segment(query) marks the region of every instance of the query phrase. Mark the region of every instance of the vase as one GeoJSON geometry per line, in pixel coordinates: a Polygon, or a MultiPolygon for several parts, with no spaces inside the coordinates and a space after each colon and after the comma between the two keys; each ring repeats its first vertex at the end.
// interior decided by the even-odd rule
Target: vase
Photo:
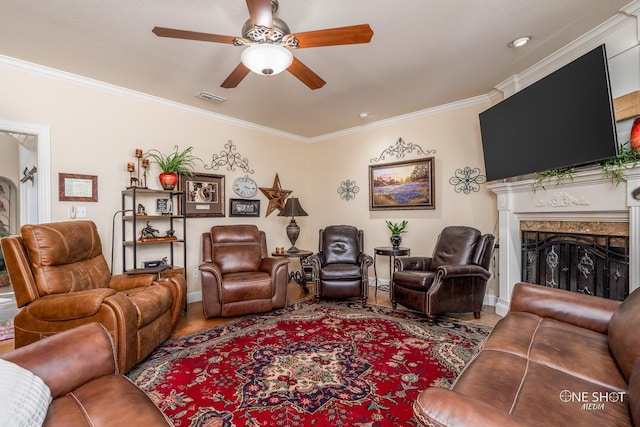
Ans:
{"type": "Polygon", "coordinates": [[[178,181],[178,176],[176,173],[172,172],[162,172],[159,176],[159,180],[163,189],[168,190],[174,190],[176,185],[178,181]]]}
{"type": "Polygon", "coordinates": [[[636,118],[633,123],[630,136],[630,147],[635,150],[636,150],[640,149],[640,118],[636,118]]]}
{"type": "Polygon", "coordinates": [[[394,249],[398,249],[401,243],[402,239],[402,237],[398,234],[394,234],[390,236],[390,241],[394,249]]]}

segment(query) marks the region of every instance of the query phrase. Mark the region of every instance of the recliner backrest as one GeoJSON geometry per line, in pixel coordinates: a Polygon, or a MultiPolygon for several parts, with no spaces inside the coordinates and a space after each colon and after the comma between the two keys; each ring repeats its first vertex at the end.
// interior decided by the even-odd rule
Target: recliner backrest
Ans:
{"type": "Polygon", "coordinates": [[[434,270],[443,265],[464,265],[473,263],[476,248],[481,232],[475,228],[463,226],[449,226],[444,228],[438,238],[431,261],[430,270],[434,270]]]}
{"type": "Polygon", "coordinates": [[[258,271],[262,257],[266,249],[266,244],[261,244],[261,239],[265,240],[264,233],[260,232],[256,226],[252,225],[234,225],[232,226],[213,226],[210,231],[211,241],[211,260],[219,265],[223,274],[239,272],[258,271]]]}
{"type": "Polygon", "coordinates": [[[40,296],[108,287],[111,276],[108,266],[102,252],[101,242],[95,224],[91,221],[68,221],[47,224],[27,225],[21,227],[22,241],[27,252],[33,276],[40,296]]]}
{"type": "Polygon", "coordinates": [[[319,250],[323,253],[325,264],[334,264],[339,263],[352,264],[356,264],[363,245],[362,240],[363,232],[355,227],[348,225],[332,225],[320,230],[319,250]]]}

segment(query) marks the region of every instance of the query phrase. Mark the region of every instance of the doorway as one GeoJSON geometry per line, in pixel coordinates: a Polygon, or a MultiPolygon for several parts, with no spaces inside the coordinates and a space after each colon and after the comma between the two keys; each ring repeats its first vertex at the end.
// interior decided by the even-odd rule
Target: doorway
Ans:
{"type": "MultiPolygon", "coordinates": [[[[49,128],[45,126],[0,120],[0,149],[2,153],[3,162],[0,167],[0,237],[6,234],[18,234],[21,225],[29,223],[41,223],[50,222],[51,215],[50,194],[50,136],[49,128]]],[[[12,320],[18,310],[12,288],[7,276],[4,258],[0,255],[0,326],[12,320]]]]}

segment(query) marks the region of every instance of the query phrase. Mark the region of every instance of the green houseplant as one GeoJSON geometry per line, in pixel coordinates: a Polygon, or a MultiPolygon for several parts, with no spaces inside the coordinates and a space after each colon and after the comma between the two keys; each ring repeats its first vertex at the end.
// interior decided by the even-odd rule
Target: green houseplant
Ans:
{"type": "Polygon", "coordinates": [[[392,234],[390,238],[391,243],[393,248],[396,249],[400,246],[402,239],[400,234],[406,232],[406,228],[408,224],[408,220],[403,220],[400,222],[393,222],[389,220],[385,220],[387,227],[391,232],[392,234]]]}
{"type": "Polygon", "coordinates": [[[162,172],[159,177],[160,183],[165,190],[173,190],[178,181],[178,174],[183,174],[189,176],[194,174],[195,161],[203,161],[198,157],[192,154],[193,148],[190,146],[180,152],[178,145],[174,145],[174,151],[168,154],[165,154],[156,149],[147,150],[143,157],[148,158],[154,163],[158,164],[162,172]]]}

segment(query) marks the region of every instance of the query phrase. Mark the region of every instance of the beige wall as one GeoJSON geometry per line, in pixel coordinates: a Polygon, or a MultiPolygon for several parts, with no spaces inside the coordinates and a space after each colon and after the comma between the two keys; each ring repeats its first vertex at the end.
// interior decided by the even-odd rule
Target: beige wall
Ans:
{"type": "MultiPolygon", "coordinates": [[[[446,109],[436,114],[426,114],[421,117],[396,121],[385,126],[362,131],[354,134],[312,144],[310,154],[313,182],[310,193],[311,197],[303,202],[310,215],[311,232],[317,241],[317,229],[332,223],[350,223],[364,229],[366,250],[372,254],[374,246],[388,246],[390,234],[385,224],[386,218],[395,221],[407,219],[409,224],[401,245],[410,247],[413,255],[431,255],[438,232],[446,225],[470,225],[488,234],[494,231],[497,215],[494,195],[482,184],[479,192],[469,194],[457,193],[449,182],[456,170],[467,166],[484,170],[479,130],[478,113],[488,108],[488,101],[446,109]],[[379,157],[386,148],[394,146],[398,138],[420,146],[424,150],[434,150],[436,210],[415,210],[369,211],[369,166],[395,162],[403,159],[387,156],[384,160],[370,163],[370,159],[379,157]],[[337,189],[345,178],[356,182],[361,191],[350,201],[340,199],[337,189]]],[[[388,258],[379,258],[378,276],[388,280],[388,258]]],[[[426,156],[414,153],[406,153],[406,161],[426,156]]]]}
{"type": "MultiPolygon", "coordinates": [[[[302,231],[297,246],[313,250],[317,248],[317,229],[333,223],[351,223],[365,230],[367,250],[372,253],[374,246],[389,245],[389,235],[384,219],[409,219],[408,232],[403,235],[403,244],[412,248],[412,255],[430,255],[435,238],[442,227],[449,224],[464,224],[474,226],[485,232],[493,232],[496,219],[495,197],[483,185],[480,192],[467,195],[456,193],[448,182],[456,169],[467,166],[483,168],[477,114],[489,105],[483,102],[467,103],[440,112],[397,121],[310,144],[289,139],[275,132],[263,132],[259,128],[239,125],[188,109],[116,91],[106,86],[90,84],[78,79],[58,78],[8,67],[0,67],[0,92],[4,94],[0,107],[0,119],[49,126],[51,134],[52,221],[68,220],[68,210],[72,203],[58,201],[58,172],[98,175],[98,203],[75,203],[87,207],[87,217],[97,223],[107,261],[111,254],[112,217],[121,207],[121,190],[128,185],[127,162],[132,161],[134,148],[169,150],[176,144],[181,147],[194,146],[194,153],[209,163],[213,154],[223,152],[226,141],[232,140],[240,155],[247,158],[259,186],[270,188],[277,172],[284,189],[292,190],[310,216],[297,219],[302,231]],[[368,162],[400,138],[429,150],[435,150],[436,210],[394,211],[370,212],[368,203],[368,162]],[[354,201],[340,200],[337,189],[343,179],[355,180],[360,189],[354,201]]],[[[269,247],[290,246],[284,230],[288,220],[273,213],[264,218],[268,200],[259,192],[262,213],[260,218],[197,218],[188,220],[188,252],[186,265],[191,299],[199,297],[200,283],[192,274],[199,264],[201,255],[200,234],[212,225],[251,222],[267,232],[269,247]]],[[[226,198],[233,197],[231,183],[242,171],[208,170],[201,166],[199,172],[224,174],[226,178],[226,198]]],[[[116,240],[114,272],[121,272],[121,248],[116,240]]],[[[143,260],[156,258],[164,253],[152,250],[139,257],[143,260]]],[[[152,170],[149,187],[160,188],[156,178],[157,170],[152,170]]],[[[379,268],[381,277],[388,278],[387,268],[379,268]]],[[[117,220],[115,235],[120,237],[120,225],[117,220]]],[[[406,159],[421,157],[409,154],[406,159]]]]}

